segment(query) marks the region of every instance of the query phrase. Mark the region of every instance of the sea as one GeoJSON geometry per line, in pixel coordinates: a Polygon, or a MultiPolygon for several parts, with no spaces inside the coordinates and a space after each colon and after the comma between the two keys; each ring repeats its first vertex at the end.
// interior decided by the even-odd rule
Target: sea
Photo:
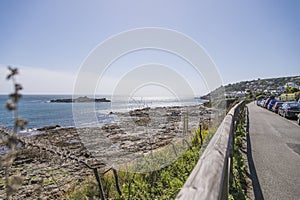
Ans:
{"type": "MultiPolygon", "coordinates": [[[[53,103],[49,100],[56,99],[65,99],[72,98],[72,95],[23,95],[19,102],[18,109],[18,116],[27,120],[29,122],[23,132],[35,132],[37,128],[48,126],[54,126],[58,125],[62,127],[72,127],[76,125],[74,121],[74,113],[78,113],[83,116],[93,114],[101,124],[107,124],[112,123],[115,119],[111,113],[116,112],[125,112],[129,110],[147,107],[151,107],[153,108],[157,107],[178,106],[195,105],[203,103],[203,100],[196,98],[188,98],[181,100],[165,97],[136,97],[131,99],[108,102],[76,103],[76,111],[74,112],[74,108],[72,103],[53,103]]],[[[0,126],[3,127],[12,128],[14,123],[13,112],[6,109],[6,103],[8,99],[8,95],[0,95],[0,126]]],[[[83,126],[93,126],[94,124],[90,122],[88,118],[80,125],[83,126]]],[[[88,96],[91,98],[104,98],[111,99],[111,95],[100,95],[95,97],[88,96]]]]}

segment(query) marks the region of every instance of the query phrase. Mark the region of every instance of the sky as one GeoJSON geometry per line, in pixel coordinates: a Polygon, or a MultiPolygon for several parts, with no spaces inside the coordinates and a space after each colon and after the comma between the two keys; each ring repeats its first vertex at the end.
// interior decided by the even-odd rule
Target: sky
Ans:
{"type": "MultiPolygon", "coordinates": [[[[149,1],[141,0],[112,0],[108,1],[100,0],[95,1],[63,0],[40,0],[11,0],[0,2],[0,94],[8,94],[12,89],[11,84],[5,80],[8,65],[19,68],[20,72],[18,79],[23,85],[25,94],[73,94],[74,86],[82,65],[94,49],[109,38],[125,31],[147,27],[155,27],[172,30],[179,32],[191,38],[201,46],[216,66],[223,85],[244,80],[300,75],[300,0],[268,0],[254,0],[250,1],[238,0],[219,1],[215,0],[206,1],[198,0],[191,1],[165,0],[153,0],[149,1]]],[[[206,79],[211,77],[202,77],[194,72],[190,65],[172,54],[149,50],[151,51],[135,52],[115,62],[95,87],[98,93],[110,93],[126,73],[140,65],[152,63],[162,63],[172,68],[186,80],[197,94],[206,93],[210,88],[206,84],[206,79]]],[[[146,89],[154,87],[145,87],[145,93],[151,92],[146,89]]],[[[155,76],[154,72],[148,75],[155,76]]],[[[162,92],[166,88],[160,88],[162,92]]]]}

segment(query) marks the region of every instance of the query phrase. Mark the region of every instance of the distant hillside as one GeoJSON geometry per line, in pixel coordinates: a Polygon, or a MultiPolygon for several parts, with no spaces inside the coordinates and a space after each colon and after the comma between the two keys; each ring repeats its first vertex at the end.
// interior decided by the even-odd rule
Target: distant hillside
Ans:
{"type": "Polygon", "coordinates": [[[249,89],[252,91],[257,91],[272,90],[276,90],[283,87],[286,83],[291,82],[292,82],[298,85],[299,87],[300,83],[300,76],[292,76],[290,77],[268,78],[269,79],[259,79],[248,81],[244,81],[236,83],[226,85],[225,87],[225,91],[227,92],[242,91],[249,89]]]}
{"type": "MultiPolygon", "coordinates": [[[[229,98],[242,98],[248,96],[250,92],[253,94],[257,94],[261,93],[270,94],[278,96],[284,92],[285,87],[284,87],[287,83],[291,83],[292,85],[296,85],[300,90],[300,76],[293,76],[289,77],[270,78],[266,79],[259,79],[247,81],[242,81],[237,83],[229,84],[225,86],[225,96],[229,98]]],[[[200,98],[203,99],[208,100],[211,98],[211,94],[216,93],[218,93],[216,91],[221,88],[218,88],[210,93],[205,95],[200,98]]],[[[216,99],[216,95],[212,95],[215,96],[216,99]]]]}

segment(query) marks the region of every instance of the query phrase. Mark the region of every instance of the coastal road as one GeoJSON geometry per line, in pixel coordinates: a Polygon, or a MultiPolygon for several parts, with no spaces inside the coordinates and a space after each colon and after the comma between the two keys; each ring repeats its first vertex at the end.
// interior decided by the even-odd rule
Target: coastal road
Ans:
{"type": "Polygon", "coordinates": [[[247,139],[248,141],[248,159],[251,177],[254,188],[255,199],[261,199],[296,200],[300,200],[300,126],[295,123],[296,121],[288,120],[265,109],[258,106],[252,102],[247,105],[249,113],[248,117],[249,126],[247,139]]]}

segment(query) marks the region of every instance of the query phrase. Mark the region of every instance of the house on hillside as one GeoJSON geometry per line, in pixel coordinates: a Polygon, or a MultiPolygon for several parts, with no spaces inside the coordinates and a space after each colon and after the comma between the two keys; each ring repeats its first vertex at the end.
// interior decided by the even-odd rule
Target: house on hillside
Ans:
{"type": "Polygon", "coordinates": [[[287,87],[291,87],[295,88],[300,89],[300,86],[293,82],[287,82],[284,87],[287,88],[287,87]]]}
{"type": "Polygon", "coordinates": [[[285,86],[284,88],[284,86],[281,86],[277,87],[277,92],[280,94],[284,93],[285,86]]]}
{"type": "Polygon", "coordinates": [[[248,94],[244,91],[238,91],[235,96],[238,98],[244,98],[248,96],[248,94]]]}

